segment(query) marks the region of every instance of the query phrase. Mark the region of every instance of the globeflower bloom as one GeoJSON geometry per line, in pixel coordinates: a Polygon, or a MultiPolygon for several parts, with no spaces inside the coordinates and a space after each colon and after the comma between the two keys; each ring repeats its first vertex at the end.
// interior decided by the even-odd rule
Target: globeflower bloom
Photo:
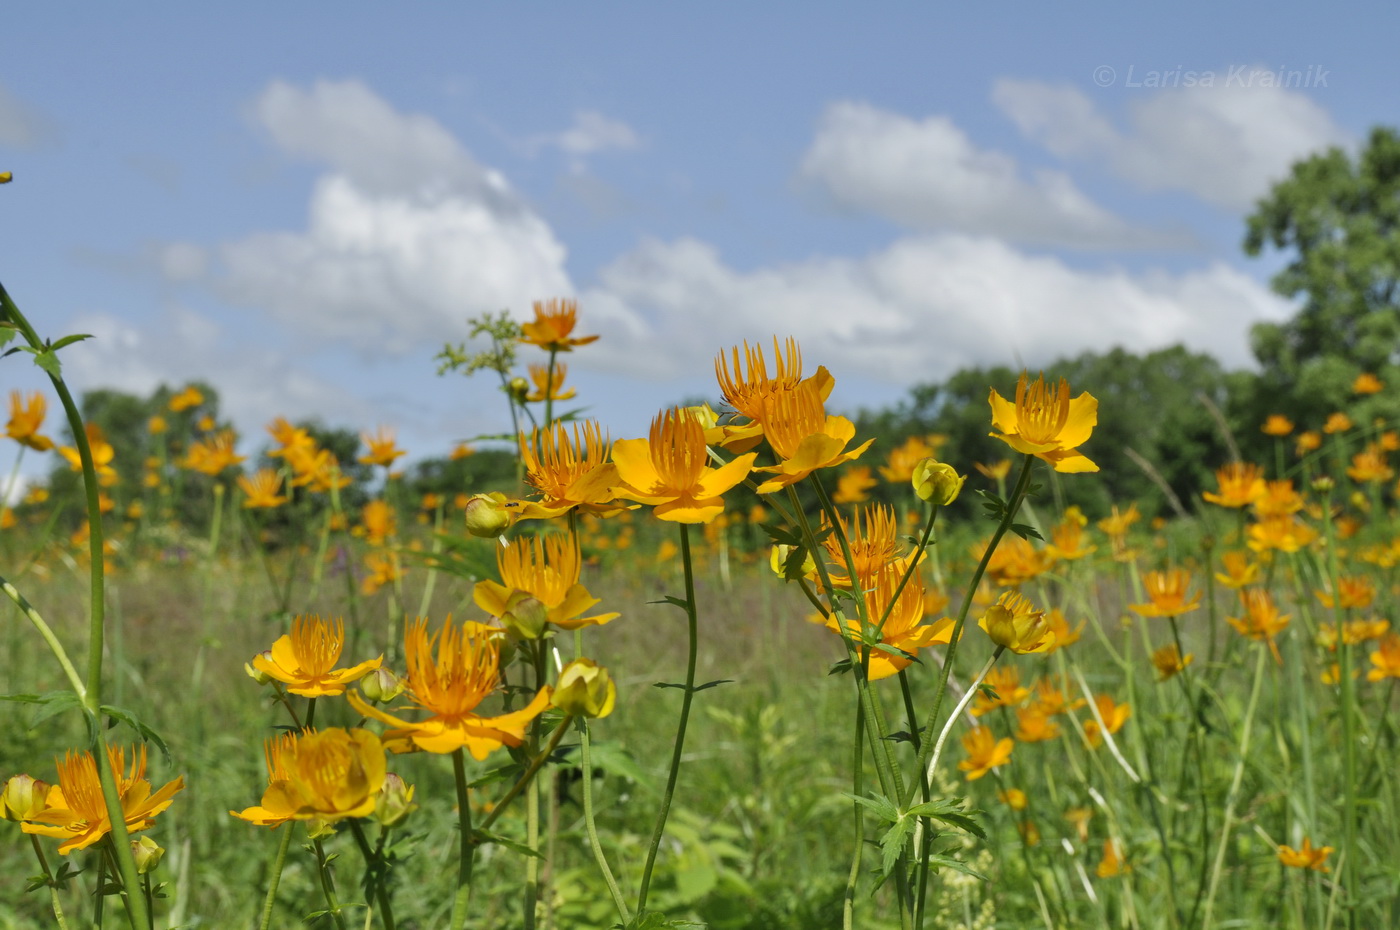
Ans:
{"type": "Polygon", "coordinates": [[[1296,850],[1286,845],[1279,845],[1278,850],[1278,856],[1281,863],[1286,866],[1296,868],[1308,869],[1321,872],[1330,872],[1330,868],[1325,865],[1325,861],[1335,849],[1329,846],[1314,848],[1309,838],[1304,837],[1301,847],[1296,850]]]}
{"type": "Polygon", "coordinates": [[[1360,395],[1366,395],[1378,393],[1383,390],[1385,385],[1374,373],[1365,372],[1357,376],[1352,386],[1353,393],[1360,395]]]}
{"type": "Polygon", "coordinates": [[[1097,421],[1097,400],[1086,392],[1071,400],[1069,383],[1062,378],[1056,387],[1048,387],[1042,374],[1033,385],[1028,383],[1028,373],[1023,372],[1017,384],[1014,404],[992,389],[989,396],[995,432],[989,434],[1004,441],[1019,453],[1034,455],[1047,462],[1057,471],[1064,473],[1097,472],[1098,466],[1078,451],[1078,447],[1088,440],[1097,421]]]}
{"type": "Polygon", "coordinates": [[[252,659],[252,668],[284,684],[291,693],[308,697],[336,696],[344,693],[347,684],[357,681],[382,664],[382,656],[345,669],[334,669],[342,651],[344,642],[344,622],[338,618],[331,625],[318,615],[299,615],[294,619],[291,633],[278,638],[266,655],[260,654],[252,659]]]}
{"type": "Polygon", "coordinates": [[[232,429],[226,429],[216,434],[205,441],[197,441],[191,444],[186,456],[180,463],[182,467],[214,477],[218,476],[226,469],[244,461],[245,457],[237,455],[235,451],[236,437],[232,429]]]}
{"type": "Polygon", "coordinates": [[[1294,424],[1288,417],[1278,414],[1270,414],[1260,430],[1267,435],[1281,437],[1289,435],[1295,428],[1294,424]]]}
{"type": "Polygon", "coordinates": [[[958,764],[958,768],[965,772],[968,781],[980,779],[993,769],[1009,762],[1014,746],[1013,740],[1008,737],[997,740],[988,727],[978,726],[965,734],[960,740],[968,757],[958,764]]]}
{"type": "Polygon", "coordinates": [[[1055,636],[1044,616],[1044,611],[1036,609],[1028,599],[1015,592],[1004,592],[998,600],[979,620],[979,625],[997,645],[1009,649],[1018,654],[1045,652],[1055,644],[1055,636]]]}
{"type": "Polygon", "coordinates": [[[778,465],[755,468],[757,472],[771,472],[775,475],[757,487],[759,494],[768,494],[793,484],[817,470],[841,464],[859,457],[874,442],[872,438],[849,452],[846,447],[856,434],[855,426],[848,418],[826,414],[820,386],[809,379],[789,390],[776,393],[765,401],[761,418],[764,436],[780,459],[778,465]]]}
{"type": "Polygon", "coordinates": [[[545,621],[569,630],[606,623],[620,615],[616,612],[587,616],[581,616],[600,602],[580,583],[581,559],[577,544],[566,534],[554,533],[543,537],[517,538],[497,551],[497,563],[503,584],[487,579],[475,584],[472,598],[481,609],[492,616],[502,620],[535,609],[540,611],[540,622],[530,638],[538,638],[545,621]]]}
{"type": "MultiPolygon", "coordinates": [[[[64,839],[58,848],[61,855],[93,845],[111,832],[112,824],[103,796],[95,759],[90,752],[70,753],[57,764],[58,784],[49,788],[44,807],[20,825],[23,832],[64,839]]],[[[145,778],[146,752],[144,745],[132,751],[131,767],[127,768],[125,750],[116,746],[109,746],[106,751],[115,778],[127,832],[138,832],[151,826],[156,815],[168,808],[173,798],[184,786],[183,777],[177,777],[152,794],[150,782],[145,778]]]]}
{"type": "Polygon", "coordinates": [[[620,440],[613,444],[612,456],[621,485],[614,489],[617,496],[653,506],[653,513],[658,519],[684,523],[708,523],[724,511],[723,495],[744,480],[751,470],[756,453],[747,453],[717,468],[708,467],[708,453],[702,424],[685,410],[671,409],[653,418],[648,439],[620,440]]]}
{"type": "Polygon", "coordinates": [[[53,441],[39,432],[46,415],[46,401],[43,395],[37,391],[29,394],[27,399],[19,390],[13,390],[10,394],[10,416],[6,430],[6,435],[28,448],[41,452],[51,450],[54,446],[53,441]]]}
{"type": "MultiPolygon", "coordinates": [[[[1118,704],[1108,695],[1097,695],[1094,699],[1094,705],[1109,734],[1117,733],[1131,716],[1131,707],[1128,703],[1118,704]]],[[[1084,722],[1085,736],[1090,746],[1097,748],[1103,741],[1103,734],[1096,718],[1084,722]]]]}
{"type": "Polygon", "coordinates": [[[501,746],[519,746],[523,741],[526,726],[548,706],[552,689],[544,686],[524,708],[495,716],[477,714],[477,707],[499,687],[499,632],[468,622],[459,627],[448,620],[437,634],[429,635],[425,618],[408,625],[404,643],[409,699],[431,716],[414,723],[371,706],[355,692],[347,692],[347,698],[356,711],[393,727],[384,734],[384,746],[395,753],[419,749],[435,753],[449,753],[465,747],[479,762],[501,746]]]}
{"type": "Polygon", "coordinates": [[[1245,615],[1241,617],[1227,617],[1227,622],[1242,635],[1255,640],[1271,640],[1286,627],[1290,619],[1290,615],[1281,615],[1269,592],[1263,589],[1245,589],[1240,592],[1241,605],[1245,615]]]}
{"type": "Polygon", "coordinates": [[[229,814],[258,825],[276,827],[290,820],[315,821],[328,824],[349,818],[370,816],[375,811],[378,797],[386,781],[385,749],[377,735],[365,729],[329,728],[325,730],[285,734],[265,741],[265,756],[269,773],[269,783],[259,805],[229,814]]]}
{"type": "MultiPolygon", "coordinates": [[[[1375,599],[1375,584],[1368,576],[1340,576],[1338,579],[1337,592],[1340,596],[1335,599],[1343,609],[1367,609],[1375,599]]],[[[1315,595],[1324,606],[1330,608],[1335,607],[1333,593],[1321,590],[1315,590],[1315,595]]]]}
{"type": "Polygon", "coordinates": [[[1203,492],[1202,496],[1207,501],[1227,508],[1238,509],[1248,506],[1264,494],[1266,490],[1262,467],[1252,463],[1240,462],[1231,462],[1215,472],[1219,493],[1203,492]]]}
{"type": "Polygon", "coordinates": [[[282,478],[279,473],[270,469],[259,469],[251,478],[241,474],[237,480],[245,496],[243,508],[273,508],[287,502],[288,498],[280,494],[282,478]]]}
{"type": "Polygon", "coordinates": [[[392,428],[381,426],[372,434],[363,432],[360,437],[368,450],[367,454],[358,458],[359,463],[374,465],[379,465],[389,468],[396,459],[406,454],[406,451],[396,446],[396,434],[392,428]]]}
{"type": "Polygon", "coordinates": [[[568,367],[562,363],[556,363],[551,376],[548,365],[529,364],[527,368],[531,380],[536,388],[528,393],[524,399],[528,402],[561,401],[573,398],[577,392],[575,388],[563,389],[568,367]]]}
{"type": "Polygon", "coordinates": [[[572,423],[572,441],[569,429],[563,422],[556,421],[552,427],[519,436],[519,447],[528,483],[540,493],[541,501],[521,503],[519,518],[551,519],[575,508],[601,515],[616,513],[623,505],[615,502],[614,488],[619,482],[616,466],[608,460],[608,444],[595,420],[572,423]]]}
{"type": "Polygon", "coordinates": [[[1195,609],[1199,606],[1201,596],[1199,592],[1192,594],[1188,591],[1191,579],[1189,573],[1181,569],[1175,569],[1168,571],[1149,571],[1143,578],[1143,585],[1149,599],[1149,603],[1129,605],[1130,609],[1144,617],[1166,617],[1177,616],[1195,609]]]}
{"type": "Polygon", "coordinates": [[[198,406],[204,402],[204,397],[201,391],[193,385],[189,385],[180,392],[172,396],[169,401],[169,409],[173,412],[181,412],[198,406]]]}
{"type": "Polygon", "coordinates": [[[1154,666],[1158,673],[1158,681],[1168,680],[1184,670],[1194,659],[1194,653],[1187,653],[1184,657],[1175,644],[1170,644],[1154,651],[1151,658],[1154,666]]]}
{"type": "MultiPolygon", "coordinates": [[[[892,676],[910,665],[919,650],[933,644],[950,642],[953,623],[944,621],[930,625],[923,624],[925,587],[917,576],[911,577],[896,597],[895,593],[903,573],[902,567],[891,567],[879,573],[871,588],[864,592],[866,615],[871,625],[879,625],[880,643],[897,650],[901,654],[892,654],[881,649],[870,649],[868,665],[868,679],[874,681],[892,676]]],[[[848,616],[840,620],[834,614],[825,622],[828,628],[841,634],[843,621],[846,633],[858,644],[862,641],[856,619],[848,616]]]]}
{"type": "Polygon", "coordinates": [[[575,337],[571,335],[576,325],[578,307],[576,299],[554,299],[546,302],[535,301],[533,305],[535,320],[521,325],[522,335],[520,341],[553,352],[570,352],[574,347],[592,343],[598,339],[597,335],[575,337]]]}

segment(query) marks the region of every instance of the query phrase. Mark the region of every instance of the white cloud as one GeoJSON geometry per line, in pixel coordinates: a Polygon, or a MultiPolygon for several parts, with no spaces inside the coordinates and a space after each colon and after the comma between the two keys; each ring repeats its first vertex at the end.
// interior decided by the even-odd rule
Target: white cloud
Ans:
{"type": "Polygon", "coordinates": [[[566,153],[575,156],[583,156],[610,149],[632,149],[639,145],[640,137],[627,123],[606,116],[595,110],[581,110],[574,113],[574,124],[568,129],[554,135],[541,137],[536,143],[556,146],[566,153]]]}
{"type": "Polygon", "coordinates": [[[19,148],[30,148],[48,140],[56,134],[56,129],[48,119],[22,102],[0,84],[0,146],[19,148]]]}
{"type": "Polygon", "coordinates": [[[1065,173],[1038,170],[1027,180],[1011,156],[978,147],[948,118],[935,115],[919,121],[863,103],[841,102],[828,107],[801,165],[798,177],[821,190],[841,207],[875,213],[915,229],[987,234],[1037,244],[1110,247],[1180,244],[1183,237],[1136,229],[1092,202],[1065,173]]]}
{"type": "Polygon", "coordinates": [[[1345,144],[1349,138],[1322,108],[1298,91],[1272,86],[1245,86],[1227,80],[1229,72],[1220,72],[1212,86],[1169,88],[1130,101],[1128,128],[1118,129],[1086,96],[1072,86],[1008,79],[996,83],[992,99],[1029,136],[1064,158],[1103,159],[1115,173],[1147,190],[1180,190],[1227,209],[1245,212],[1298,160],[1327,146],[1345,144]]]}
{"type": "Polygon", "coordinates": [[[1076,270],[1055,258],[1030,256],[989,238],[946,235],[907,238],[862,259],[823,259],[741,273],[727,266],[711,246],[692,240],[645,243],[604,270],[598,290],[583,295],[583,316],[589,330],[605,337],[577,362],[653,378],[706,370],[717,352],[740,341],[797,334],[810,361],[901,386],[940,379],[968,365],[995,363],[1045,364],[1059,357],[1116,346],[1144,352],[1180,342],[1235,366],[1250,364],[1246,330],[1255,320],[1285,318],[1291,308],[1258,282],[1220,263],[1184,274],[1076,270]]]}
{"type": "MultiPolygon", "coordinates": [[[[305,90],[277,81],[252,106],[253,117],[282,151],[329,165],[332,170],[314,183],[305,230],[258,233],[218,247],[213,284],[230,300],[260,308],[318,342],[344,344],[368,351],[397,353],[459,337],[467,316],[508,307],[521,311],[534,300],[573,292],[564,265],[566,251],[547,224],[516,193],[501,174],[482,165],[441,125],[426,115],[400,113],[360,83],[322,81],[305,90]]],[[[172,255],[167,249],[166,274],[175,276],[194,266],[195,252],[172,255]]]]}

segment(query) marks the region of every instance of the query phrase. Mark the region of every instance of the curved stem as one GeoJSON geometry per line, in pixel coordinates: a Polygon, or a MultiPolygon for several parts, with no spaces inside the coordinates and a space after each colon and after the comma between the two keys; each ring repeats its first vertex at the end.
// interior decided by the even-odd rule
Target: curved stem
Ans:
{"type": "Polygon", "coordinates": [[[85,703],[86,688],[76,669],[72,664],[59,640],[38,612],[10,582],[0,576],[0,589],[14,602],[29,621],[33,624],[52,652],[62,668],[75,694],[85,703]]]}
{"type": "Polygon", "coordinates": [[[42,872],[49,890],[50,902],[57,926],[62,930],[67,930],[68,925],[62,910],[58,891],[41,844],[37,835],[30,834],[30,839],[42,872]]]}
{"type": "Polygon", "coordinates": [[[638,898],[637,913],[644,912],[657,853],[663,836],[680,769],[689,717],[693,700],[698,648],[698,627],[692,558],[687,524],[680,524],[681,553],[683,563],[688,634],[687,671],[682,704],[668,777],[656,823],[648,848],[638,898]]]}
{"type": "Polygon", "coordinates": [[[270,882],[266,893],[259,923],[258,930],[268,930],[275,904],[275,899],[294,829],[293,825],[288,823],[279,842],[279,846],[274,859],[270,882]]]}
{"type": "Polygon", "coordinates": [[[586,718],[577,718],[576,722],[581,735],[582,791],[585,826],[592,852],[604,879],[619,915],[624,925],[631,922],[632,916],[605,856],[597,832],[592,793],[591,743],[589,723],[586,718]]]}
{"type": "Polygon", "coordinates": [[[396,925],[385,879],[383,857],[369,846],[358,818],[352,818],[349,822],[355,841],[361,852],[371,876],[369,887],[378,903],[382,922],[386,930],[395,930],[396,925]]]}
{"type": "Polygon", "coordinates": [[[333,878],[330,872],[330,865],[325,855],[323,845],[320,839],[314,839],[313,846],[318,865],[318,873],[322,890],[330,915],[339,930],[346,930],[346,925],[334,886],[333,878]]]}

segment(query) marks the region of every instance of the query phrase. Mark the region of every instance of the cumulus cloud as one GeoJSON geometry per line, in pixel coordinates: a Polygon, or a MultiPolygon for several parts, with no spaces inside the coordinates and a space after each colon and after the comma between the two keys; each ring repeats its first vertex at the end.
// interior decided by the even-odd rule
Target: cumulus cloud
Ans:
{"type": "Polygon", "coordinates": [[[533,147],[553,146],[570,155],[579,157],[610,149],[626,150],[636,148],[640,143],[640,137],[630,126],[623,121],[608,117],[596,110],[579,110],[574,115],[574,121],[571,127],[559,133],[541,136],[534,140],[533,147]]]}
{"type": "Polygon", "coordinates": [[[1130,101],[1126,128],[1117,126],[1075,87],[1030,80],[1003,79],[994,86],[993,100],[1024,133],[1061,157],[1103,160],[1113,172],[1146,190],[1181,190],[1228,210],[1245,212],[1301,158],[1329,146],[1348,143],[1348,137],[1322,108],[1298,91],[1255,83],[1249,87],[1227,80],[1228,72],[1221,72],[1213,85],[1164,89],[1130,101]]]}
{"type": "Polygon", "coordinates": [[[839,102],[828,107],[799,169],[799,179],[821,191],[840,207],[878,214],[910,228],[993,235],[1027,243],[1097,247],[1111,247],[1180,244],[1183,237],[1134,228],[1093,202],[1062,172],[1038,171],[1026,178],[1012,156],[979,148],[949,119],[935,115],[919,121],[860,102],[839,102]]]}
{"type": "Polygon", "coordinates": [[[744,339],[765,341],[773,334],[797,334],[808,356],[874,379],[902,386],[942,378],[967,365],[1021,361],[1033,366],[1087,350],[1120,346],[1142,352],[1178,343],[1213,354],[1228,365],[1248,365],[1247,328],[1256,320],[1285,318],[1292,308],[1253,279],[1220,263],[1182,274],[1078,270],[1055,258],[1028,255],[992,238],[944,235],[906,238],[862,259],[827,258],[742,273],[727,266],[713,247],[695,240],[649,241],[603,270],[598,290],[583,295],[589,328],[606,336],[587,353],[591,363],[648,377],[706,370],[716,351],[744,339]]]}
{"type": "MultiPolygon", "coordinates": [[[[259,308],[315,341],[396,354],[459,336],[465,317],[487,311],[527,307],[532,300],[573,292],[564,264],[566,252],[547,223],[516,193],[500,173],[478,163],[452,134],[428,115],[400,113],[361,83],[321,81],[306,89],[275,81],[251,105],[251,117],[281,151],[328,166],[310,193],[307,226],[302,230],[261,232],[217,247],[209,279],[228,300],[259,308]]],[[[198,253],[186,247],[167,251],[161,266],[174,278],[198,269],[198,253]]]]}

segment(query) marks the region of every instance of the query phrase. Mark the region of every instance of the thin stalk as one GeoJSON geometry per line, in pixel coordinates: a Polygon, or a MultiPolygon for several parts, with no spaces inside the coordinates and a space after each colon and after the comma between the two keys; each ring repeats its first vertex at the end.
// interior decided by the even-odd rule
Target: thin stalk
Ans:
{"type": "Polygon", "coordinates": [[[59,640],[38,612],[10,582],[0,576],[0,589],[13,601],[42,637],[62,669],[69,682],[71,688],[81,701],[86,702],[86,687],[59,640]]]}
{"type": "Polygon", "coordinates": [[[366,863],[366,868],[371,871],[372,877],[370,885],[379,909],[382,922],[386,930],[395,930],[396,926],[389,894],[381,871],[383,864],[381,856],[369,846],[358,818],[352,818],[349,822],[355,840],[366,863]]]}
{"type": "Polygon", "coordinates": [[[330,870],[330,865],[325,855],[323,845],[320,839],[313,839],[313,846],[318,865],[318,874],[323,895],[326,901],[329,912],[334,922],[339,930],[346,930],[346,924],[334,886],[334,882],[330,870]]]}
{"type": "Polygon", "coordinates": [[[459,821],[459,852],[458,873],[449,926],[453,930],[465,928],[470,901],[475,847],[470,807],[469,789],[466,777],[464,749],[460,747],[452,753],[459,821]]]}
{"type": "Polygon", "coordinates": [[[585,826],[592,852],[623,924],[631,923],[632,915],[604,854],[597,832],[592,793],[591,739],[589,724],[587,718],[576,718],[581,737],[582,792],[585,826]]]}
{"type": "Polygon", "coordinates": [[[682,704],[668,777],[656,823],[649,844],[638,896],[637,913],[644,913],[657,853],[663,836],[681,765],[684,744],[693,697],[698,650],[698,623],[690,542],[688,524],[681,523],[680,528],[681,552],[683,564],[688,637],[687,671],[682,704]]]}
{"type": "MultiPolygon", "coordinates": [[[[863,804],[852,803],[854,837],[852,859],[843,900],[843,930],[854,930],[854,903],[864,849],[863,804]]],[[[864,716],[861,706],[862,696],[858,691],[856,714],[852,774],[852,793],[854,797],[863,797],[863,764],[864,716]]]]}
{"type": "Polygon", "coordinates": [[[287,823],[281,837],[273,863],[269,885],[265,897],[261,914],[258,930],[268,930],[274,909],[276,896],[288,851],[294,831],[293,824],[287,823]]]}
{"type": "Polygon", "coordinates": [[[62,930],[67,930],[68,925],[62,910],[59,894],[44,852],[37,835],[30,834],[30,840],[49,890],[50,902],[57,926],[62,930]]]}

